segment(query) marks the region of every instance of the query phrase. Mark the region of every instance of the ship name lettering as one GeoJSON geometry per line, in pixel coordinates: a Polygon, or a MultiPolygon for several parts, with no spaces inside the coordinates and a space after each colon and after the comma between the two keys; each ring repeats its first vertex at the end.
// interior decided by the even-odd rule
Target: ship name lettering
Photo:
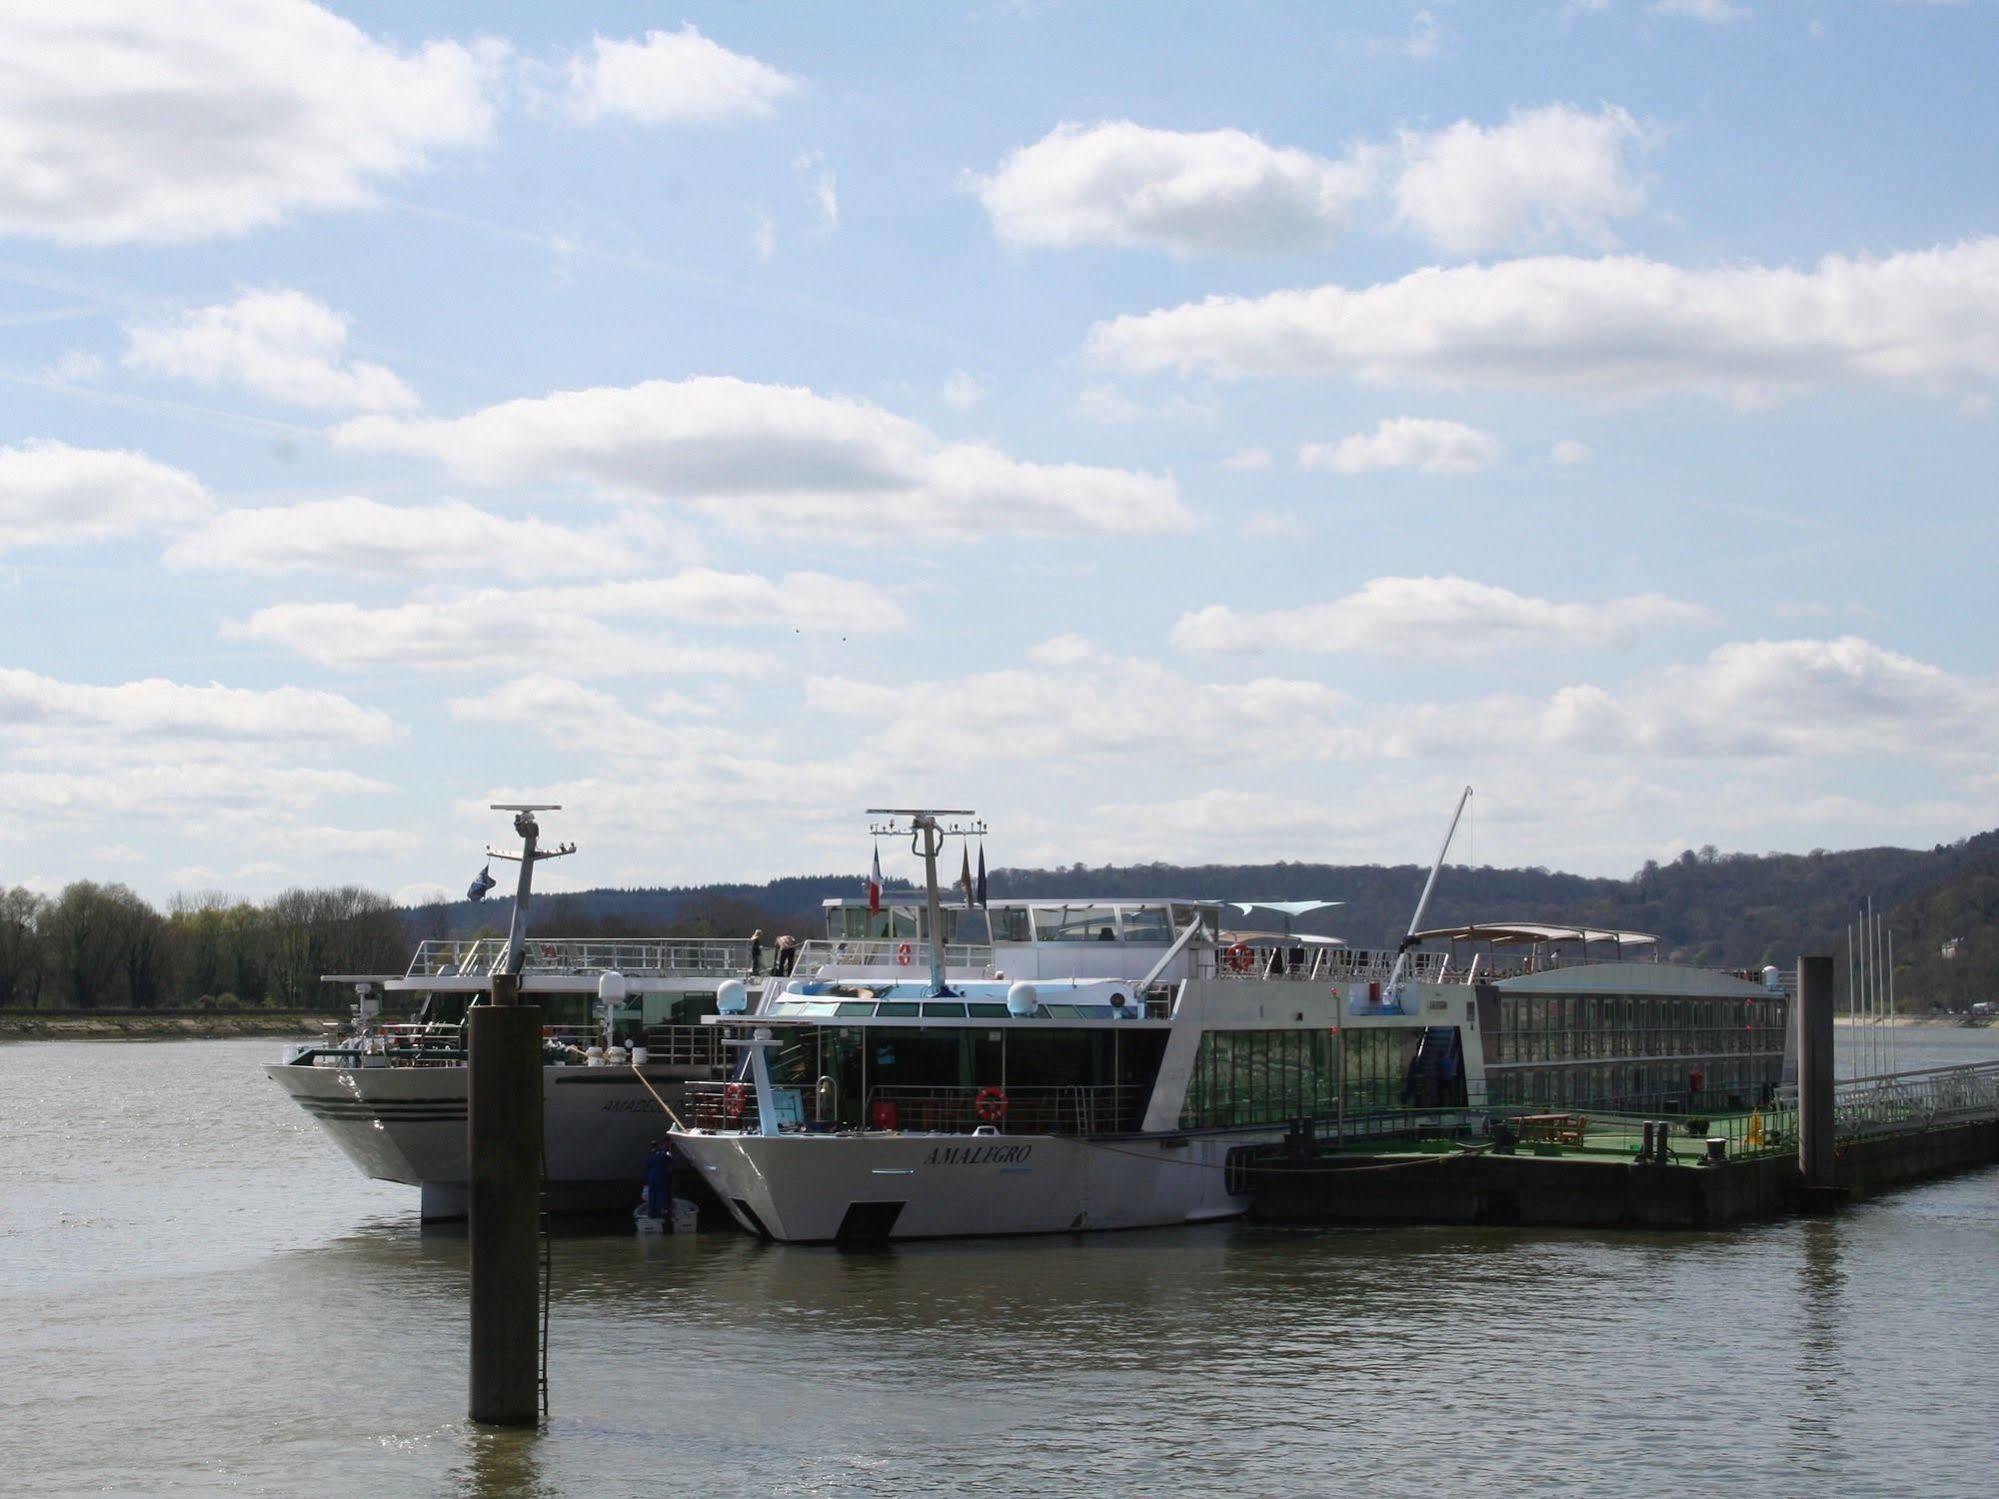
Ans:
{"type": "Polygon", "coordinates": [[[1027,1160],[1033,1148],[1029,1143],[991,1146],[953,1146],[933,1148],[925,1159],[924,1165],[1014,1164],[1027,1160]]]}

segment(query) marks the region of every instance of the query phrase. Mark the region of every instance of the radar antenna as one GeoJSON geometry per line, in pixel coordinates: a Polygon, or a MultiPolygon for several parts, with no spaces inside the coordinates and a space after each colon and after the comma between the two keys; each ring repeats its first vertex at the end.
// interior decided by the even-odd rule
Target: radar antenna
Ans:
{"type": "Polygon", "coordinates": [[[988,828],[970,809],[901,809],[867,808],[870,817],[886,817],[889,821],[871,825],[870,831],[877,836],[899,836],[906,831],[911,836],[911,851],[924,861],[929,931],[929,963],[932,994],[939,997],[950,993],[946,985],[937,861],[946,837],[983,836],[988,828]],[[897,826],[896,818],[907,819],[907,828],[897,826]],[[946,824],[939,819],[970,819],[946,824]]]}
{"type": "Polygon", "coordinates": [[[514,811],[513,828],[522,841],[522,850],[518,854],[488,845],[486,852],[489,857],[520,863],[520,873],[501,972],[518,977],[524,967],[526,942],[528,933],[528,911],[532,888],[534,866],[539,861],[568,855],[577,851],[574,843],[563,843],[546,851],[538,847],[540,828],[533,814],[540,811],[562,810],[559,804],[490,804],[490,810],[514,811]]]}

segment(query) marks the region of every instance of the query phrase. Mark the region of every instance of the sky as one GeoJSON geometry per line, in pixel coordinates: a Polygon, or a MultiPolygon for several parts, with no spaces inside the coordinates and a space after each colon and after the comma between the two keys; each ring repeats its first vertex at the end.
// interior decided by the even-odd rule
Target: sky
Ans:
{"type": "Polygon", "coordinates": [[[1455,858],[1617,875],[1699,845],[1753,851],[1946,842],[1999,824],[1999,416],[1998,7],[1984,0],[1602,0],[1315,4],[534,5],[72,0],[0,12],[0,885],[120,879],[151,898],[355,880],[412,901],[460,889],[507,826],[489,802],[558,801],[543,828],[580,846],[544,887],[692,883],[867,868],[870,805],[977,808],[992,864],[1429,860],[1461,786],[1477,789],[1455,858]]]}

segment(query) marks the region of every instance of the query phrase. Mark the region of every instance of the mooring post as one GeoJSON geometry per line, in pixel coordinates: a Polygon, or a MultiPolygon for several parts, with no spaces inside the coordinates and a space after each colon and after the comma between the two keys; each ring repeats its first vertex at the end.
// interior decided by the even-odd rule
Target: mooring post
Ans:
{"type": "Polygon", "coordinates": [[[539,1222],[542,1181],[542,1044],[539,1007],[520,1004],[520,978],[503,972],[492,978],[492,1004],[470,1007],[468,1061],[469,1236],[471,1281],[470,1388],[469,1414],[472,1421],[498,1425],[534,1425],[539,1417],[539,1222]]]}
{"type": "Polygon", "coordinates": [[[1829,955],[1811,955],[1798,958],[1794,1027],[1797,1040],[1798,1076],[1799,1166],[1806,1189],[1829,1189],[1835,1186],[1834,1140],[1834,1034],[1833,1021],[1834,959],[1829,955]]]}

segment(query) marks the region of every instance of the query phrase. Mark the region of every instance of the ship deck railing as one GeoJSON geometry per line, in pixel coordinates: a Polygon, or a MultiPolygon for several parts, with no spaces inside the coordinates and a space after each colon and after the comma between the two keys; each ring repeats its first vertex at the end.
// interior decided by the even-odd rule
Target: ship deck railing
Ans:
{"type": "MultiPolygon", "coordinates": [[[[689,938],[547,938],[528,938],[523,949],[523,975],[579,976],[615,972],[631,977],[747,977],[750,972],[750,945],[747,939],[689,938]]],[[[505,938],[483,937],[468,939],[428,939],[420,943],[405,975],[409,979],[490,976],[503,966],[508,945],[505,938]]]]}
{"type": "MultiPolygon", "coordinates": [[[[812,939],[801,943],[788,972],[801,977],[814,977],[822,967],[886,975],[920,975],[929,972],[930,943],[912,939],[812,939]]],[[[943,950],[946,972],[990,974],[995,964],[991,944],[946,943],[943,950]]]]}
{"type": "MultiPolygon", "coordinates": [[[[1046,1135],[1077,1136],[1130,1133],[1139,1130],[1151,1090],[1135,1085],[1007,1087],[997,1101],[983,1086],[887,1086],[871,1087],[857,1112],[811,1086],[779,1087],[780,1117],[786,1127],[811,1132],[886,1130],[972,1135],[976,1129],[990,1128],[1001,1135],[1046,1135]]],[[[693,1127],[711,1129],[755,1129],[759,1115],[749,1084],[689,1083],[685,1118],[693,1127]]]]}

